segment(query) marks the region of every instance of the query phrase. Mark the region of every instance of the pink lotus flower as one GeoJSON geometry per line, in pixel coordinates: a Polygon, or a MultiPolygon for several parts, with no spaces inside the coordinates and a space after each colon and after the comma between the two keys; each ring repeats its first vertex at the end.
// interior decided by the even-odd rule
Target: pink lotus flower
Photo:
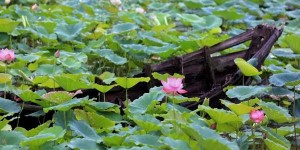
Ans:
{"type": "Polygon", "coordinates": [[[264,117],[264,111],[260,110],[262,111],[258,110],[254,110],[250,112],[250,118],[253,122],[257,123],[261,123],[263,121],[264,117]]]}
{"type": "Polygon", "coordinates": [[[60,50],[57,50],[54,55],[55,55],[56,58],[60,57],[60,50]]]}
{"type": "Polygon", "coordinates": [[[141,8],[136,8],[135,10],[136,12],[141,14],[145,13],[145,10],[144,9],[140,7],[141,8]]]}
{"type": "Polygon", "coordinates": [[[14,61],[15,57],[14,50],[8,50],[7,48],[5,49],[0,50],[0,61],[6,62],[4,61],[10,62],[14,61]]]}
{"type": "Polygon", "coordinates": [[[38,5],[37,4],[33,4],[35,5],[32,5],[31,9],[34,11],[36,11],[38,9],[38,5]]]}
{"type": "Polygon", "coordinates": [[[172,93],[173,95],[177,95],[178,93],[183,94],[187,92],[186,90],[182,89],[183,88],[182,79],[183,78],[179,78],[169,77],[167,80],[167,82],[163,81],[161,81],[161,82],[163,86],[163,91],[167,93],[167,94],[172,93]]]}

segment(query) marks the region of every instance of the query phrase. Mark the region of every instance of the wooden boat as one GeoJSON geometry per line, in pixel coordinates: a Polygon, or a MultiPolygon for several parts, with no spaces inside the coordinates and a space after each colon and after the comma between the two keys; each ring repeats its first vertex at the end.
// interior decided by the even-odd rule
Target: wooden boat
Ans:
{"type": "MultiPolygon", "coordinates": [[[[254,28],[236,36],[210,47],[204,47],[192,53],[176,57],[154,65],[145,65],[143,73],[136,76],[146,76],[151,77],[151,81],[146,85],[142,82],[129,90],[129,97],[132,101],[148,91],[148,87],[161,86],[160,81],[153,79],[152,74],[153,72],[174,74],[175,72],[185,76],[184,83],[184,88],[188,91],[184,96],[191,97],[199,97],[200,99],[209,98],[212,100],[218,100],[225,96],[223,88],[229,85],[238,85],[242,83],[242,74],[238,69],[234,62],[234,58],[241,58],[248,60],[253,58],[257,58],[257,68],[259,69],[268,55],[272,47],[282,33],[283,27],[278,28],[268,25],[259,25],[254,28]],[[248,49],[241,51],[224,55],[212,57],[212,54],[222,51],[245,42],[251,41],[248,49]]],[[[106,94],[106,99],[112,102],[118,103],[122,105],[121,101],[124,100],[125,91],[113,90],[106,94]]],[[[193,102],[182,103],[183,107],[192,108],[196,108],[199,103],[193,102]]],[[[251,82],[251,78],[244,78],[244,85],[249,85],[251,82]]],[[[218,101],[214,101],[214,106],[218,105],[218,101]]]]}

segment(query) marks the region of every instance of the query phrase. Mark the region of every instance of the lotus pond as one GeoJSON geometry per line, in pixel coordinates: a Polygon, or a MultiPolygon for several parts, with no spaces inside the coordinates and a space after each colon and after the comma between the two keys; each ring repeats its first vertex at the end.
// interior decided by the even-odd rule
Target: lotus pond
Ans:
{"type": "MultiPolygon", "coordinates": [[[[83,149],[122,149],[143,150],[148,149],[209,150],[228,149],[232,150],[263,149],[277,150],[286,149],[297,149],[300,131],[299,121],[300,113],[300,1],[294,0],[146,0],[2,0],[0,6],[0,149],[21,149],[40,150],[83,149]],[[137,99],[129,99],[126,92],[140,82],[149,82],[150,77],[136,77],[146,64],[156,64],[171,58],[193,52],[205,46],[211,46],[254,27],[259,24],[269,24],[278,27],[284,25],[284,32],[272,49],[262,68],[256,68],[238,57],[235,62],[245,76],[254,76],[253,85],[232,86],[224,88],[227,96],[219,100],[223,106],[219,108],[210,107],[214,101],[192,97],[185,97],[181,95],[190,92],[185,90],[183,75],[154,74],[155,79],[161,80],[161,85],[152,88],[137,99]],[[125,89],[124,97],[118,104],[105,100],[105,94],[115,88],[125,89]],[[190,110],[179,104],[188,101],[202,102],[196,109],[190,110]],[[94,92],[86,94],[86,90],[94,92]]],[[[216,54],[221,55],[240,51],[249,46],[247,42],[216,54]]]]}

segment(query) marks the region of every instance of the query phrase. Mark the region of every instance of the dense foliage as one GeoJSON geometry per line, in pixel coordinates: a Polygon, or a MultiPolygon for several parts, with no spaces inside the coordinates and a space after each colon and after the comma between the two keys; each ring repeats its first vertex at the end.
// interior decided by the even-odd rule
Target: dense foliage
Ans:
{"type": "MultiPolygon", "coordinates": [[[[300,60],[300,2],[292,0],[186,0],[180,1],[154,0],[75,0],[6,0],[0,2],[0,49],[0,88],[1,92],[0,103],[0,149],[154,149],[205,149],[209,150],[220,149],[262,149],[267,148],[273,150],[288,149],[297,144],[296,139],[300,130],[297,122],[300,114],[299,108],[300,60]],[[277,26],[285,24],[284,34],[275,45],[262,70],[258,71],[244,60],[236,59],[236,63],[245,75],[257,78],[266,78],[268,84],[257,86],[238,86],[225,88],[228,100],[220,100],[226,109],[211,108],[209,99],[200,99],[204,102],[195,110],[188,110],[178,104],[187,101],[199,101],[199,98],[188,98],[177,94],[185,92],[179,75],[171,79],[166,76],[156,74],[165,86],[151,88],[149,92],[135,100],[123,99],[125,109],[120,109],[119,105],[108,102],[103,97],[76,97],[82,90],[96,89],[102,96],[116,86],[128,90],[140,82],[148,82],[149,78],[132,78],[136,73],[141,72],[144,65],[157,63],[170,58],[195,51],[205,46],[210,46],[262,23],[273,24],[277,26]],[[27,118],[33,118],[40,121],[33,129],[26,129],[18,123],[33,124],[27,118]],[[27,103],[42,109],[31,113],[24,109],[27,103]],[[232,103],[229,98],[236,98],[242,102],[238,104],[232,103]],[[95,77],[103,80],[103,84],[96,84],[95,77]]],[[[250,46],[246,43],[215,54],[220,55],[240,51],[250,46]]]]}

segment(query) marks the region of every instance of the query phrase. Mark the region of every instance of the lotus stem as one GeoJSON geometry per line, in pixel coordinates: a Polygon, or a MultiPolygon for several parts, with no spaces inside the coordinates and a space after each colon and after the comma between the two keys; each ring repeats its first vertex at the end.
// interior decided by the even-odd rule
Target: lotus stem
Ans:
{"type": "MultiPolygon", "coordinates": [[[[295,99],[296,95],[295,96],[296,92],[295,90],[296,90],[294,85],[293,89],[294,95],[293,94],[294,99],[293,106],[293,115],[295,119],[296,117],[296,97],[295,99]]],[[[298,146],[297,141],[297,137],[296,126],[296,122],[293,123],[294,133],[294,137],[296,150],[298,149],[297,146],[298,148],[297,144],[298,146]]],[[[299,65],[299,60],[298,63],[299,65]]]]}
{"type": "Polygon", "coordinates": [[[16,127],[20,126],[19,125],[19,120],[22,112],[24,108],[24,103],[23,101],[21,109],[18,115],[17,123],[16,127]]]}

